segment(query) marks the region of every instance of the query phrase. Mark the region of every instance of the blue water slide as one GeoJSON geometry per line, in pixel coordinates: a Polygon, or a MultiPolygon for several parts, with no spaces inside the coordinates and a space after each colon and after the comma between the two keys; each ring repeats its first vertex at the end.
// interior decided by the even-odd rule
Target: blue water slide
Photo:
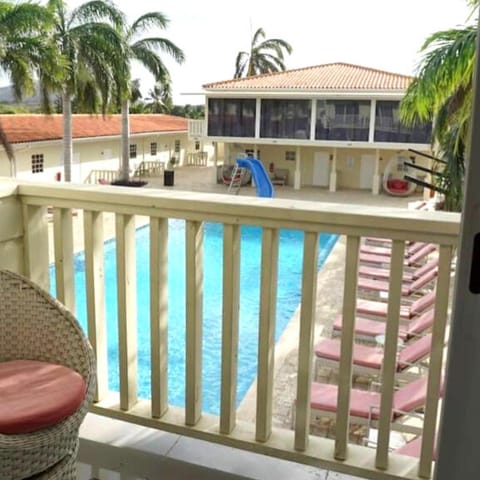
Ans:
{"type": "Polygon", "coordinates": [[[263,165],[258,159],[252,158],[242,158],[240,157],[236,159],[237,165],[242,168],[247,168],[252,172],[252,176],[256,187],[257,197],[274,197],[274,188],[266,170],[263,165]]]}

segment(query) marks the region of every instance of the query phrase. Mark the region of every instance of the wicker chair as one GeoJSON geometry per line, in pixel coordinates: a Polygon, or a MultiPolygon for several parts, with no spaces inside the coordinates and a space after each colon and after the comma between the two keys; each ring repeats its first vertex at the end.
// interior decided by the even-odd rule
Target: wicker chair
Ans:
{"type": "Polygon", "coordinates": [[[27,279],[17,274],[6,271],[0,271],[0,362],[16,360],[35,360],[65,366],[79,373],[85,379],[86,391],[85,398],[78,409],[70,416],[51,426],[28,433],[16,434],[0,434],[0,478],[4,480],[14,480],[28,478],[75,478],[75,466],[79,427],[93,400],[96,375],[93,351],[75,317],[62,305],[43,290],[27,279]]]}

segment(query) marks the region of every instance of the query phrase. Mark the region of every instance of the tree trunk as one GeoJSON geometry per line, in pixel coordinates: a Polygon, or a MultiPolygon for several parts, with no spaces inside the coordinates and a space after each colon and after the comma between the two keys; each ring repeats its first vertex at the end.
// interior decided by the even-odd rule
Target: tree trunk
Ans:
{"type": "Polygon", "coordinates": [[[120,179],[123,181],[129,181],[129,169],[130,147],[129,140],[130,135],[129,112],[129,99],[123,99],[121,107],[122,123],[122,133],[121,131],[122,138],[121,140],[122,150],[120,168],[120,179]]]}
{"type": "Polygon", "coordinates": [[[63,148],[64,170],[64,177],[66,182],[71,182],[72,159],[73,155],[72,126],[72,116],[71,105],[72,99],[70,94],[65,91],[62,94],[63,123],[63,148]]]}

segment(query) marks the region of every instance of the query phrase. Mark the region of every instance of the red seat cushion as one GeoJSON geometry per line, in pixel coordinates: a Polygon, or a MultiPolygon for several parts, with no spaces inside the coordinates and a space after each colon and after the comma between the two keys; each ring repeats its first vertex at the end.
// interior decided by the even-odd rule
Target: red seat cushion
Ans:
{"type": "Polygon", "coordinates": [[[14,360],[16,361],[0,362],[0,433],[7,434],[16,434],[32,432],[55,424],[69,416],[77,410],[85,397],[86,389],[85,381],[80,374],[66,367],[39,361],[25,360],[14,360]]]}

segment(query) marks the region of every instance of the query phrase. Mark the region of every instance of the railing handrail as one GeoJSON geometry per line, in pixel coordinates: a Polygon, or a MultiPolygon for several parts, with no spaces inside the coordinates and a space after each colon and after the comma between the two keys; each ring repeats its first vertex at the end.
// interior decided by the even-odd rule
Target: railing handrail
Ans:
{"type": "Polygon", "coordinates": [[[435,211],[416,211],[394,208],[325,203],[301,200],[236,197],[220,194],[179,191],[168,191],[157,189],[132,190],[127,187],[116,187],[114,191],[100,186],[63,184],[46,185],[18,180],[18,192],[21,196],[30,197],[28,203],[38,205],[67,206],[80,203],[92,211],[107,211],[147,215],[155,216],[163,218],[170,217],[196,220],[200,219],[230,223],[259,225],[298,229],[309,231],[333,231],[340,234],[349,234],[353,232],[360,236],[373,236],[441,243],[447,245],[456,245],[459,229],[460,215],[456,213],[435,211]]]}

